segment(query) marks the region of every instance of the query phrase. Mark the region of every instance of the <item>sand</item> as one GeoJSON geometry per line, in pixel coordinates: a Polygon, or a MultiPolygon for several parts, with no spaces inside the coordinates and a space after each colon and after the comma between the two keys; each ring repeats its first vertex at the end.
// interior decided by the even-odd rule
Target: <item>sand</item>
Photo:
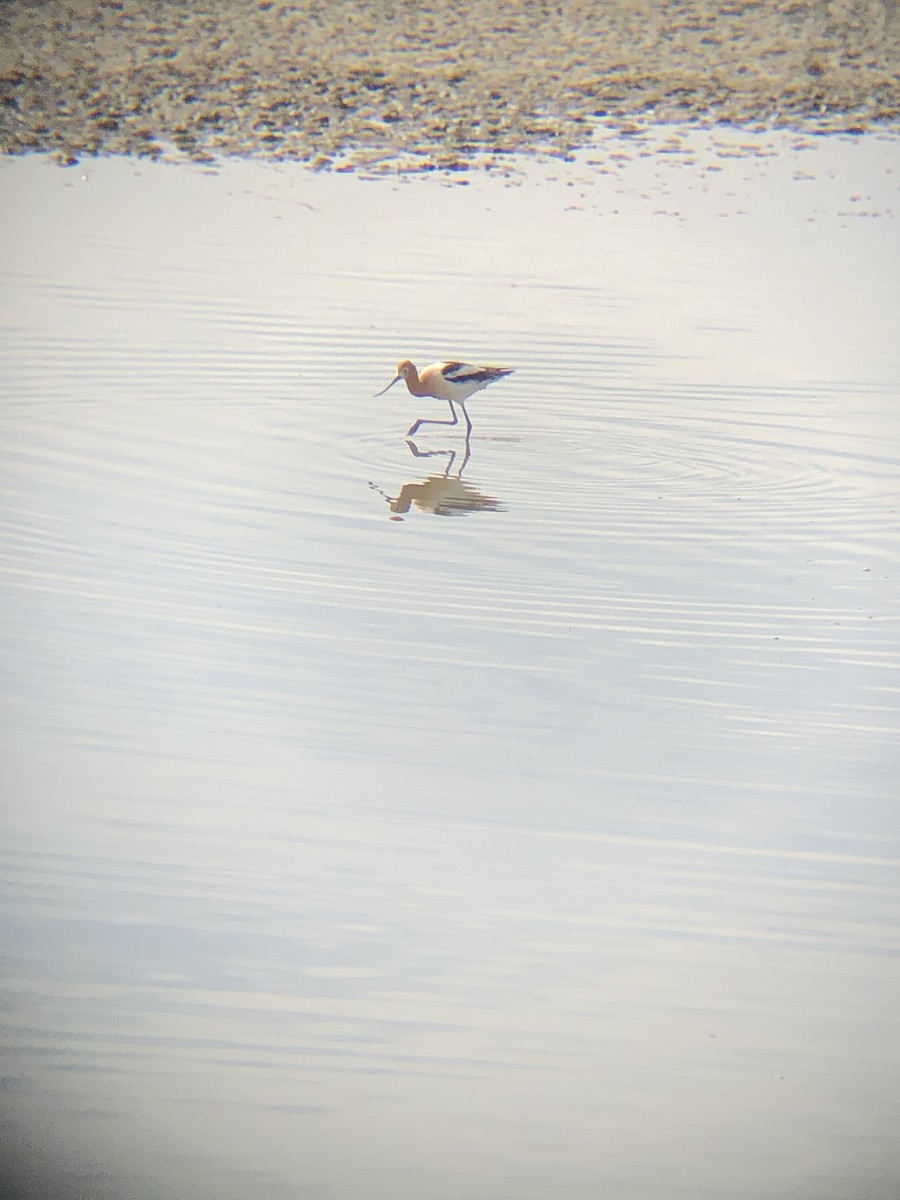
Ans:
{"type": "Polygon", "coordinates": [[[338,169],[443,170],[501,163],[516,152],[567,156],[588,141],[598,121],[634,133],[650,122],[729,123],[752,129],[784,127],[816,132],[900,128],[900,14],[896,0],[675,3],[585,0],[462,0],[458,3],[318,0],[291,3],[226,0],[194,4],[186,0],[71,0],[67,3],[0,0],[0,152],[52,151],[65,163],[90,154],[183,155],[202,160],[225,154],[296,160],[338,169]]]}

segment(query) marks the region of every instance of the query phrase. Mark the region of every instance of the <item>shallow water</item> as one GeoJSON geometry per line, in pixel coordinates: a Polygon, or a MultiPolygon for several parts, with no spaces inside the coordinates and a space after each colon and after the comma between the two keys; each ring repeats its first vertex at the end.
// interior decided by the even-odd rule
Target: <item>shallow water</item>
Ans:
{"type": "Polygon", "coordinates": [[[398,182],[237,163],[216,171],[105,160],[63,172],[36,158],[3,165],[2,587],[4,1080],[13,1157],[54,1185],[106,1196],[403,1198],[894,1197],[900,1179],[898,1053],[900,376],[896,139],[756,140],[695,137],[679,151],[606,144],[572,164],[521,164],[517,176],[398,182]],[[425,426],[410,449],[402,433],[426,408],[398,387],[374,400],[400,357],[509,362],[518,372],[471,401],[474,432],[425,426]]]}

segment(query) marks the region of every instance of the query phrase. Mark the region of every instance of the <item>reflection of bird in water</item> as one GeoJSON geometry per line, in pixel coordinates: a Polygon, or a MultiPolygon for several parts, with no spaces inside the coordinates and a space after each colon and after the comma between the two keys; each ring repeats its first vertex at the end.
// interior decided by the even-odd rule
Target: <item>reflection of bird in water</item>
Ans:
{"type": "Polygon", "coordinates": [[[455,513],[481,511],[495,511],[500,508],[499,501],[483,494],[460,478],[435,475],[422,481],[403,485],[397,497],[388,501],[392,513],[403,514],[409,512],[413,504],[420,510],[438,515],[451,515],[455,513]]]}
{"type": "Polygon", "coordinates": [[[406,359],[398,364],[397,375],[377,396],[382,395],[400,379],[404,380],[410,393],[415,396],[430,397],[449,402],[452,420],[428,419],[417,419],[406,433],[409,438],[425,423],[434,423],[445,425],[457,425],[458,421],[455,405],[459,405],[465,419],[468,433],[473,428],[464,402],[489,384],[512,373],[512,369],[486,366],[475,366],[458,362],[449,362],[434,364],[424,368],[420,375],[413,363],[406,359]]]}
{"type": "Polygon", "coordinates": [[[451,515],[462,512],[497,511],[501,509],[500,501],[482,493],[462,479],[462,473],[470,457],[468,434],[466,440],[466,453],[458,472],[454,476],[450,473],[456,458],[456,450],[420,452],[412,441],[407,443],[415,457],[422,458],[448,454],[448,461],[444,474],[428,476],[425,480],[404,484],[395,498],[390,496],[371,482],[371,487],[379,492],[387,502],[395,520],[402,520],[402,514],[408,513],[414,504],[419,510],[439,515],[451,515]]]}

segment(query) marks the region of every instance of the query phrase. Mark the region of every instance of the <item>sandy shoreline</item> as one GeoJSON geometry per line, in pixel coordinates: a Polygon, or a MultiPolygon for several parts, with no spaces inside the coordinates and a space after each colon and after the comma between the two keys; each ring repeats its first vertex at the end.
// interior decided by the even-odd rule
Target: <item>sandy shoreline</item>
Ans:
{"type": "Polygon", "coordinates": [[[76,0],[42,3],[0,2],[0,152],[54,150],[62,162],[87,154],[159,155],[170,144],[192,158],[234,154],[311,162],[318,166],[384,166],[390,169],[444,169],[499,161],[515,151],[567,154],[584,143],[598,118],[628,131],[648,122],[728,122],[754,129],[780,127],[817,131],[900,128],[900,9],[894,0],[696,3],[500,0],[424,4],[299,0],[293,4],[238,0],[193,4],[186,0],[76,0]]]}

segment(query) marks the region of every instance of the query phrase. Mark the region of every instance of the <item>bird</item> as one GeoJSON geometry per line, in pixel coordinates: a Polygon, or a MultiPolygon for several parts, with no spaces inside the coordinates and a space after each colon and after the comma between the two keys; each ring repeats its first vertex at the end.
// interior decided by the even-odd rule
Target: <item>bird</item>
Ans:
{"type": "Polygon", "coordinates": [[[452,426],[459,423],[455,405],[460,407],[466,422],[467,433],[471,433],[472,424],[464,403],[474,394],[497,380],[513,373],[513,369],[490,366],[477,366],[455,361],[432,364],[424,368],[420,374],[414,364],[407,359],[398,364],[396,377],[376,396],[381,396],[398,381],[404,380],[410,393],[415,396],[430,397],[448,402],[451,410],[451,420],[421,418],[415,421],[407,432],[407,437],[412,437],[422,424],[433,423],[452,426]]]}

